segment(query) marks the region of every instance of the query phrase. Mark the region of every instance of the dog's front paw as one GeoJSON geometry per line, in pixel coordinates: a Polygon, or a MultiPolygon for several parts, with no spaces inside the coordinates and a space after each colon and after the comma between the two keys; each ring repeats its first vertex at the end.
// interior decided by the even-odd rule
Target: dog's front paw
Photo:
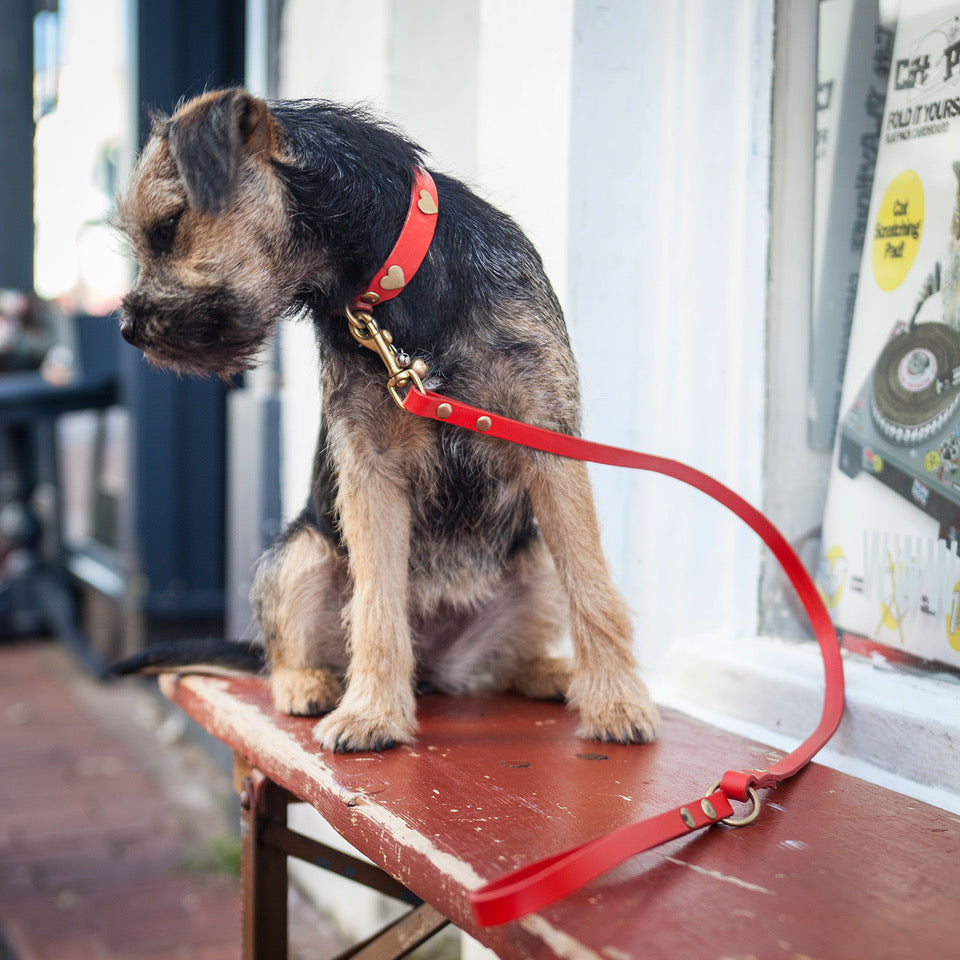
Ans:
{"type": "Polygon", "coordinates": [[[341,682],[328,671],[321,669],[296,669],[276,667],[271,672],[271,687],[274,703],[278,711],[295,716],[318,716],[331,710],[340,698],[342,691],[341,682]]]}
{"type": "Polygon", "coordinates": [[[634,682],[618,684],[616,690],[608,690],[603,694],[580,697],[575,700],[581,716],[581,723],[576,733],[579,737],[617,743],[648,743],[655,739],[660,722],[659,714],[643,683],[635,678],[634,682]]]}
{"type": "Polygon", "coordinates": [[[376,715],[366,711],[357,711],[343,704],[318,723],[313,732],[314,739],[325,749],[340,753],[387,750],[400,743],[408,743],[414,740],[416,732],[416,723],[402,716],[376,715]]]}
{"type": "Polygon", "coordinates": [[[616,743],[648,743],[654,740],[660,723],[659,713],[653,704],[621,703],[610,703],[604,709],[589,715],[581,709],[581,723],[577,731],[578,737],[616,743]]]}

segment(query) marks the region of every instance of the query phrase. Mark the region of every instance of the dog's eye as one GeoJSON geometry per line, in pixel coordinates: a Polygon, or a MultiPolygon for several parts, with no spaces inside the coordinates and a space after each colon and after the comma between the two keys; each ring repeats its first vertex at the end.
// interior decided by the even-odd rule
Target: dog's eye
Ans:
{"type": "Polygon", "coordinates": [[[176,237],[178,225],[182,215],[182,210],[158,221],[149,230],[148,241],[155,254],[160,255],[169,253],[172,249],[176,237]]]}

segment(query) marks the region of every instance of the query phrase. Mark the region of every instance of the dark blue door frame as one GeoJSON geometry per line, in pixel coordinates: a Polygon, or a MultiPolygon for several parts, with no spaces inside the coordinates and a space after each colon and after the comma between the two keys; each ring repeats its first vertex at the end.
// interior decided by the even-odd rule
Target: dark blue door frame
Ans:
{"type": "MultiPolygon", "coordinates": [[[[218,381],[184,378],[150,368],[136,350],[121,350],[121,394],[131,416],[132,504],[137,568],[143,589],[140,604],[148,639],[170,627],[178,632],[183,621],[198,621],[215,630],[222,622],[224,607],[225,479],[226,473],[225,386],[218,381]]],[[[202,4],[186,0],[138,0],[136,81],[140,144],[145,143],[155,111],[171,112],[180,100],[202,91],[244,82],[245,0],[211,0],[202,4]]]]}

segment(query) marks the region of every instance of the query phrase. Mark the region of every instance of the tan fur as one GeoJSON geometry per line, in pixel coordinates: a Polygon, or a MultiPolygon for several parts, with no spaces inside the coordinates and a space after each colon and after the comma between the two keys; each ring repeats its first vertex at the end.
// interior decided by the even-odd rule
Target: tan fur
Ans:
{"type": "Polygon", "coordinates": [[[338,451],[339,481],[338,509],[344,538],[350,546],[349,563],[353,590],[348,612],[350,662],[345,695],[338,708],[319,724],[316,735],[321,744],[331,749],[346,738],[375,738],[381,741],[410,742],[416,731],[414,694],[409,681],[415,670],[408,610],[409,500],[402,462],[404,447],[393,445],[382,451],[368,436],[352,431],[349,423],[340,422],[330,436],[338,451]]]}
{"type": "Polygon", "coordinates": [[[581,711],[580,735],[587,738],[628,739],[630,729],[640,730],[646,739],[652,739],[660,720],[644,684],[636,676],[636,663],[632,652],[630,615],[625,602],[612,583],[603,554],[586,464],[558,457],[545,462],[531,479],[530,492],[543,536],[557,564],[557,573],[570,601],[571,633],[575,658],[574,676],[567,692],[568,701],[581,711]]]}
{"type": "Polygon", "coordinates": [[[275,562],[261,562],[253,594],[258,598],[260,622],[268,654],[274,700],[279,711],[298,715],[319,715],[333,708],[340,696],[348,659],[344,656],[345,629],[341,623],[341,610],[345,602],[347,574],[345,561],[316,530],[305,526],[280,552],[275,562]]]}
{"type": "Polygon", "coordinates": [[[277,665],[277,660],[271,668],[271,687],[275,704],[279,711],[298,716],[317,716],[332,710],[342,695],[342,684],[329,670],[300,667],[295,669],[277,665]]]}

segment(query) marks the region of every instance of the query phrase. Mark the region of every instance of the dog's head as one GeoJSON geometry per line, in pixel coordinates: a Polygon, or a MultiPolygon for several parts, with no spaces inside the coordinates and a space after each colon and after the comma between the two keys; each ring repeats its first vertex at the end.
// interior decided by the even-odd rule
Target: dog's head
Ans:
{"type": "Polygon", "coordinates": [[[158,119],[119,206],[120,226],[132,244],[140,269],[136,284],[123,303],[122,335],[153,363],[185,372],[213,373],[225,377],[252,366],[271,329],[291,303],[290,225],[283,190],[271,167],[278,150],[278,128],[265,103],[240,89],[207,94],[183,105],[169,118],[158,119]]]}

